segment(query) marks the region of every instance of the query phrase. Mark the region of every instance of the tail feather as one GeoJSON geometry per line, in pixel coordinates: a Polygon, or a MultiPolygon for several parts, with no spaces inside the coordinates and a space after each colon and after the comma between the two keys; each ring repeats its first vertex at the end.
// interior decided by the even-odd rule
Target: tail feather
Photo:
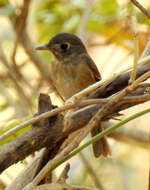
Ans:
{"type": "MultiPolygon", "coordinates": [[[[93,151],[94,155],[96,158],[100,156],[101,155],[105,156],[106,157],[110,155],[111,155],[111,151],[107,140],[107,137],[105,136],[103,137],[99,140],[92,144],[93,148],[93,151]]],[[[92,137],[100,133],[103,129],[101,125],[101,123],[98,127],[97,125],[93,130],[92,128],[91,135],[92,137]]]]}

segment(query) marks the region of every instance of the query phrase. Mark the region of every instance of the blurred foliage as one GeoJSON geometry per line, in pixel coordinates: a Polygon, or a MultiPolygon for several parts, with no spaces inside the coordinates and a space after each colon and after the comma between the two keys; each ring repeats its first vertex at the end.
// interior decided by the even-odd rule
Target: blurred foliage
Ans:
{"type": "MultiPolygon", "coordinates": [[[[38,44],[47,43],[52,36],[61,32],[66,32],[77,33],[86,10],[88,1],[84,0],[31,0],[31,4],[29,8],[27,20],[26,24],[18,36],[17,30],[21,23],[21,15],[23,2],[28,0],[0,0],[0,21],[1,25],[0,36],[0,110],[1,117],[0,118],[0,135],[24,121],[26,117],[36,112],[39,92],[48,92],[49,86],[49,82],[46,77],[46,72],[41,71],[37,63],[38,60],[40,66],[45,68],[47,72],[49,68],[48,65],[52,56],[48,53],[37,53],[34,49],[38,44]],[[41,58],[44,58],[45,66],[41,58]],[[2,59],[2,53],[5,59],[2,59]]],[[[128,52],[133,51],[133,34],[131,24],[131,17],[134,13],[137,16],[139,37],[139,53],[141,54],[147,42],[150,38],[150,20],[138,9],[130,2],[123,0],[95,0],[86,24],[85,37],[87,37],[88,45],[90,48],[100,46],[105,47],[110,44],[116,45],[124,49],[128,52]],[[104,42],[100,42],[94,44],[92,36],[102,37],[104,42]]],[[[142,154],[139,155],[139,160],[134,163],[136,159],[136,151],[142,153],[134,147],[131,147],[127,145],[121,145],[112,141],[112,147],[117,158],[116,159],[117,164],[115,165],[111,159],[106,159],[95,160],[89,151],[86,156],[89,157],[89,160],[102,180],[102,183],[106,184],[106,189],[130,190],[135,185],[134,189],[140,190],[139,189],[146,186],[144,182],[137,177],[136,174],[144,172],[145,163],[139,164],[143,159],[142,154]],[[131,165],[135,163],[135,168],[131,165]],[[139,170],[135,169],[139,165],[139,170]],[[129,163],[132,159],[132,164],[129,163]]],[[[80,167],[78,161],[72,164],[73,169],[71,177],[73,184],[94,186],[92,178],[89,177],[86,167],[81,167],[80,175],[75,169],[80,167]]],[[[28,126],[0,143],[1,146],[27,130],[32,126],[28,126]]],[[[150,11],[150,6],[145,8],[150,11]]],[[[145,172],[142,177],[145,179],[145,172]]],[[[115,53],[119,50],[115,49],[115,53]]],[[[106,64],[106,71],[108,67],[106,64]]],[[[144,151],[144,157],[146,154],[144,151]]]]}
{"type": "MultiPolygon", "coordinates": [[[[134,47],[130,45],[132,42],[133,37],[130,20],[131,20],[131,16],[134,11],[137,16],[138,22],[140,24],[144,24],[149,28],[150,21],[148,18],[130,3],[126,4],[126,6],[119,7],[116,0],[95,0],[95,2],[87,23],[87,31],[85,32],[93,33],[97,32],[111,40],[111,42],[121,45],[121,46],[130,50],[134,47]],[[131,41],[131,43],[128,42],[131,41]]],[[[35,15],[36,25],[38,29],[38,37],[40,41],[47,42],[54,35],[60,32],[66,32],[76,33],[81,21],[82,15],[86,7],[86,0],[79,0],[75,1],[75,0],[70,1],[66,0],[58,1],[60,0],[46,0],[44,4],[40,1],[36,4],[35,15]]],[[[148,29],[147,32],[142,32],[142,30],[140,35],[139,33],[140,52],[141,54],[149,36],[148,29]]]]}
{"type": "MultiPolygon", "coordinates": [[[[68,31],[66,32],[76,33],[77,28],[79,27],[82,15],[86,7],[86,0],[79,0],[75,1],[75,0],[70,1],[66,0],[58,1],[60,0],[46,0],[43,4],[40,0],[40,3],[36,5],[37,7],[35,10],[35,18],[37,22],[38,32],[40,40],[46,40],[46,41],[55,34],[61,32],[68,31]]],[[[90,32],[96,32],[106,28],[110,27],[113,22],[117,18],[117,14],[119,10],[116,0],[101,0],[103,1],[96,0],[91,14],[88,21],[87,26],[87,30],[90,32]]]]}
{"type": "Polygon", "coordinates": [[[8,4],[8,0],[0,0],[0,5],[1,7],[7,5],[8,4]]]}

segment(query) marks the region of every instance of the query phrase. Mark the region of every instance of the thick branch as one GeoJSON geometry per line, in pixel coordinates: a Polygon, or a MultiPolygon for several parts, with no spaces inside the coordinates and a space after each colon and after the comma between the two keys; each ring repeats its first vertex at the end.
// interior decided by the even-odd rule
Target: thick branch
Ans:
{"type": "MultiPolygon", "coordinates": [[[[50,151],[53,153],[54,149],[56,151],[67,136],[74,131],[83,127],[84,127],[91,118],[97,111],[101,106],[102,105],[91,105],[93,106],[88,106],[77,111],[71,113],[64,119],[62,115],[59,114],[56,116],[42,120],[36,124],[27,132],[16,138],[15,140],[8,143],[1,147],[0,148],[0,172],[1,172],[11,165],[23,159],[30,154],[44,147],[49,147],[50,151]],[[64,126],[65,122],[69,122],[66,129],[64,126]]],[[[137,104],[145,102],[141,98],[141,102],[123,103],[118,104],[115,106],[110,110],[108,112],[107,118],[106,117],[101,120],[105,120],[108,118],[111,118],[114,113],[118,113],[118,111],[125,109],[137,104]]],[[[46,97],[46,99],[44,98],[41,104],[41,100],[39,106],[40,108],[39,113],[52,109],[53,107],[48,98],[50,97],[46,97]]],[[[144,87],[142,93],[140,92],[140,96],[144,93],[145,89],[144,87]]]]}
{"type": "MultiPolygon", "coordinates": [[[[55,149],[57,150],[66,137],[72,132],[85,126],[94,114],[98,111],[102,104],[97,105],[87,106],[71,113],[67,117],[63,118],[62,114],[59,114],[50,118],[42,120],[36,124],[34,124],[34,127],[24,134],[18,137],[13,141],[6,144],[0,148],[0,172],[1,172],[8,167],[13,164],[23,159],[31,153],[44,147],[49,147],[51,152],[55,149]],[[64,128],[65,125],[68,128],[64,128]]],[[[97,91],[88,97],[94,97],[103,98],[108,97],[115,93],[124,88],[128,85],[128,81],[130,77],[131,72],[128,72],[118,77],[108,84],[101,87],[96,90],[97,91]]],[[[102,121],[108,120],[108,119],[113,117],[117,113],[122,110],[126,109],[132,106],[148,101],[149,99],[145,99],[145,93],[146,89],[150,84],[144,84],[132,94],[133,97],[138,94],[141,99],[130,102],[126,101],[127,102],[120,102],[114,106],[108,111],[106,116],[102,118],[102,121]]],[[[142,66],[138,68],[137,73],[137,78],[145,73],[150,70],[150,63],[142,66]]],[[[38,114],[42,112],[45,112],[52,109],[53,107],[49,101],[47,96],[46,100],[44,100],[45,104],[41,109],[38,114]]]]}
{"type": "MultiPolygon", "coordinates": [[[[131,73],[131,71],[129,72],[127,72],[114,79],[114,80],[109,83],[98,88],[96,91],[89,95],[89,98],[105,98],[110,96],[121,90],[127,86],[128,85],[131,73]]],[[[148,63],[144,65],[138,67],[137,72],[137,74],[136,78],[138,78],[145,73],[150,70],[150,63],[148,63]]]]}
{"type": "Polygon", "coordinates": [[[150,14],[139,2],[135,0],[131,0],[131,1],[136,7],[140,9],[140,11],[144,13],[144,15],[148,17],[150,20],[150,14]]]}

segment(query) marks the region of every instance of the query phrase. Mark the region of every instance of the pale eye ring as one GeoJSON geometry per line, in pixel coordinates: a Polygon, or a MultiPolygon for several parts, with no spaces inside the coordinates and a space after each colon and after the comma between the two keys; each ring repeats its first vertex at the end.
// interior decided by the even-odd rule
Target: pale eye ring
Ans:
{"type": "Polygon", "coordinates": [[[64,44],[63,42],[60,46],[60,48],[64,51],[70,48],[70,44],[66,42],[64,44]]]}

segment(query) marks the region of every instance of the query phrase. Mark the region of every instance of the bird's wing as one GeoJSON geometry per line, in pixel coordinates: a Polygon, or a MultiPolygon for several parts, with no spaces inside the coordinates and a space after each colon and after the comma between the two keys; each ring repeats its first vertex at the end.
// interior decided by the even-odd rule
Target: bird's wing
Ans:
{"type": "Polygon", "coordinates": [[[89,55],[83,54],[82,53],[82,58],[86,63],[92,71],[94,75],[96,81],[97,81],[101,80],[101,76],[99,71],[96,65],[89,55]]]}

